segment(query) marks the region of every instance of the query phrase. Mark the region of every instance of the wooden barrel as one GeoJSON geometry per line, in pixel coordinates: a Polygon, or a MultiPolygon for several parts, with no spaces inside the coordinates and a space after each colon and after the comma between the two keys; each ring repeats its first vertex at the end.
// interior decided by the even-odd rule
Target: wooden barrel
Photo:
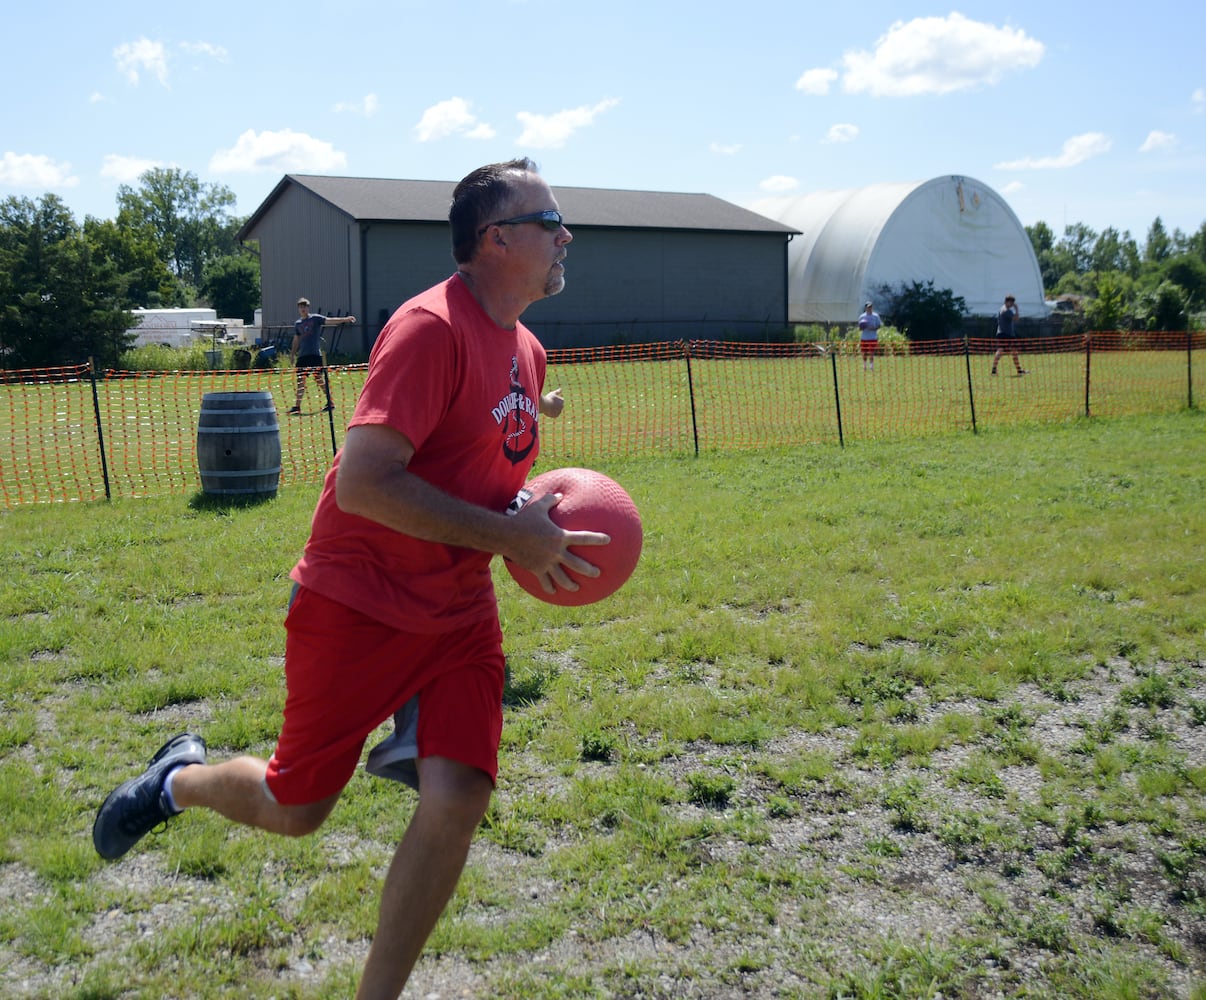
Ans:
{"type": "Polygon", "coordinates": [[[197,455],[203,493],[223,496],[264,494],[273,496],[277,491],[281,466],[281,450],[279,426],[272,394],[266,391],[209,392],[203,396],[197,435],[197,455]]]}

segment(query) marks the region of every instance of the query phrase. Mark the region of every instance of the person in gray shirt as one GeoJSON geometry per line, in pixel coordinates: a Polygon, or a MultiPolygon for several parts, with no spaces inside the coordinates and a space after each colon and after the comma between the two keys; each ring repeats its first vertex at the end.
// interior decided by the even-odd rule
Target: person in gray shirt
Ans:
{"type": "Polygon", "coordinates": [[[291,348],[291,360],[297,369],[297,391],[295,404],[288,412],[292,415],[299,415],[307,375],[314,377],[326,394],[326,404],[323,410],[332,411],[334,407],[323,373],[323,361],[321,349],[321,332],[324,325],[355,324],[355,316],[329,317],[310,312],[310,301],[303,297],[298,300],[299,319],[294,322],[295,332],[291,348]]]}
{"type": "Polygon", "coordinates": [[[991,374],[997,375],[998,362],[1006,351],[1010,353],[1018,375],[1028,374],[1021,366],[1015,340],[1014,322],[1021,316],[1014,296],[1007,295],[999,312],[996,333],[998,347],[993,359],[991,374]]]}

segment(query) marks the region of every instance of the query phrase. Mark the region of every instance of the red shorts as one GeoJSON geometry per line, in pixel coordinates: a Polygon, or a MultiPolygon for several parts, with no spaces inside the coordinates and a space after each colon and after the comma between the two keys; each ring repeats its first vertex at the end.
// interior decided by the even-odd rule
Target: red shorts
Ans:
{"type": "Polygon", "coordinates": [[[422,695],[417,732],[419,757],[442,756],[478,768],[495,780],[502,725],[502,698],[505,668],[501,629],[495,616],[452,633],[427,635],[399,631],[303,587],[298,592],[286,619],[286,698],[283,727],[265,779],[271,793],[280,804],[310,804],[340,792],[354,774],[368,735],[418,693],[422,695]]]}
{"type": "Polygon", "coordinates": [[[876,352],[878,344],[878,340],[872,340],[862,339],[860,342],[861,353],[865,356],[869,355],[874,356],[876,352]]]}

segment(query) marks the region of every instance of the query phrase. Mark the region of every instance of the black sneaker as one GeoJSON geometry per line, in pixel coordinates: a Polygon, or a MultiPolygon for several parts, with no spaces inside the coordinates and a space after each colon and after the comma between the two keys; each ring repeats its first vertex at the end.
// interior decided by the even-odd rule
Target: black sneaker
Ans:
{"type": "Polygon", "coordinates": [[[333,403],[329,402],[322,408],[322,412],[333,412],[335,408],[333,403]]]}
{"type": "Polygon", "coordinates": [[[300,415],[301,413],[300,406],[295,405],[287,411],[288,415],[300,415]]]}
{"type": "Polygon", "coordinates": [[[142,774],[123,783],[108,796],[98,811],[93,828],[93,841],[98,854],[109,860],[119,859],[144,836],[176,814],[170,808],[163,790],[164,780],[168,773],[179,766],[192,763],[203,764],[206,760],[206,744],[200,736],[184,732],[167,742],[154,756],[142,774]]]}

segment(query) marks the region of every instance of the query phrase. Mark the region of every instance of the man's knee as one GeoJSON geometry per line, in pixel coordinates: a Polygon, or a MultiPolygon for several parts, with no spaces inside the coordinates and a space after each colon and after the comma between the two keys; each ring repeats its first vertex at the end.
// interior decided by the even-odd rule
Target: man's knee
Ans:
{"type": "Polygon", "coordinates": [[[428,758],[418,761],[420,780],[420,808],[432,818],[437,816],[446,829],[455,830],[471,836],[485,816],[493,790],[493,782],[486,773],[476,768],[443,758],[428,758]]]}
{"type": "Polygon", "coordinates": [[[323,824],[330,814],[338,795],[320,802],[303,805],[293,805],[281,807],[280,815],[281,819],[279,833],[291,837],[302,837],[316,832],[323,824]]]}

